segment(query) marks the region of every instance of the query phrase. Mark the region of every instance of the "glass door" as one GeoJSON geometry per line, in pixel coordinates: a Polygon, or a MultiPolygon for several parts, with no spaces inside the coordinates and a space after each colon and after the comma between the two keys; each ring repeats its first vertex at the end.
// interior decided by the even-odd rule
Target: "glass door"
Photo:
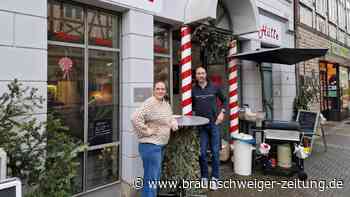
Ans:
{"type": "Polygon", "coordinates": [[[267,112],[266,113],[266,119],[268,120],[272,120],[273,118],[273,93],[272,86],[273,88],[272,71],[272,64],[270,63],[264,63],[261,65],[261,69],[263,80],[263,96],[262,100],[263,106],[263,111],[267,112]]]}
{"type": "Polygon", "coordinates": [[[119,181],[120,170],[119,166],[120,162],[119,113],[120,84],[119,80],[120,42],[120,18],[118,14],[92,7],[66,1],[48,0],[48,7],[48,106],[48,110],[53,111],[56,118],[60,118],[69,129],[70,135],[87,144],[88,148],[79,154],[77,160],[79,164],[77,177],[73,180],[75,194],[81,193],[119,181]]]}

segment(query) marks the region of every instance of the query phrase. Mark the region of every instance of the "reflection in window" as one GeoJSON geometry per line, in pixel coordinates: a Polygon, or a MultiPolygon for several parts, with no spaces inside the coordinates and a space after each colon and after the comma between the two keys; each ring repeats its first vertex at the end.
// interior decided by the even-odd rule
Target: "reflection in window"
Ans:
{"type": "MultiPolygon", "coordinates": [[[[48,45],[48,92],[47,98],[48,110],[54,113],[55,117],[60,119],[63,121],[64,125],[68,127],[71,135],[83,141],[84,141],[84,62],[83,49],[77,48],[58,46],[54,46],[48,45]]],[[[83,168],[84,164],[83,159],[83,153],[78,154],[77,162],[81,165],[77,166],[78,174],[73,181],[73,189],[75,193],[82,192],[83,176],[83,168]]]]}
{"type": "Polygon", "coordinates": [[[48,51],[48,109],[54,111],[56,117],[62,119],[65,125],[69,128],[72,135],[89,144],[89,150],[80,153],[76,159],[80,164],[77,176],[73,179],[74,194],[84,192],[99,186],[117,181],[119,177],[119,151],[117,147],[119,136],[118,126],[119,122],[118,112],[119,72],[119,53],[118,48],[120,16],[116,14],[112,15],[98,9],[94,10],[78,4],[63,3],[62,1],[48,0],[48,40],[57,42],[49,42],[48,51]],[[78,43],[77,47],[68,47],[69,43],[78,43]],[[106,47],[115,47],[107,50],[106,47]],[[100,50],[94,50],[90,48],[97,48],[100,50]],[[88,43],[83,42],[88,39],[88,43]]]}
{"type": "Polygon", "coordinates": [[[156,24],[154,27],[154,51],[155,53],[164,54],[169,54],[170,52],[170,39],[169,30],[162,25],[157,23],[156,24]]]}
{"type": "Polygon", "coordinates": [[[89,45],[94,45],[108,47],[112,47],[117,48],[118,46],[118,38],[119,38],[118,34],[116,30],[118,29],[118,25],[117,17],[100,11],[94,10],[88,10],[87,16],[88,24],[89,45]]]}
{"type": "Polygon", "coordinates": [[[154,57],[154,81],[160,81],[158,80],[165,81],[168,87],[169,87],[170,67],[170,58],[158,57],[154,57]]]}
{"type": "Polygon", "coordinates": [[[89,133],[88,140],[91,145],[97,145],[109,143],[116,141],[118,135],[116,122],[117,116],[118,102],[116,92],[118,92],[118,78],[117,71],[118,55],[114,52],[94,50],[90,50],[89,53],[89,113],[89,133]]]}
{"type": "Polygon", "coordinates": [[[48,49],[48,108],[53,111],[63,120],[66,126],[68,126],[74,136],[78,138],[82,141],[84,141],[83,135],[84,105],[84,58],[82,49],[78,48],[55,46],[49,46],[48,49]]]}
{"type": "Polygon", "coordinates": [[[87,165],[87,189],[91,189],[102,185],[117,181],[119,176],[119,170],[118,172],[119,166],[118,160],[119,150],[119,146],[111,146],[106,148],[90,151],[88,152],[87,165]]]}
{"type": "Polygon", "coordinates": [[[79,153],[76,159],[75,158],[75,162],[79,163],[80,164],[76,167],[77,169],[77,174],[74,178],[72,182],[73,187],[73,192],[74,194],[83,192],[83,183],[84,165],[84,155],[83,153],[79,153]]]}
{"type": "Polygon", "coordinates": [[[83,10],[79,7],[61,2],[57,1],[49,0],[48,5],[48,39],[52,41],[57,41],[75,43],[84,43],[84,27],[83,10]],[[75,13],[73,16],[73,12],[75,13]]]}

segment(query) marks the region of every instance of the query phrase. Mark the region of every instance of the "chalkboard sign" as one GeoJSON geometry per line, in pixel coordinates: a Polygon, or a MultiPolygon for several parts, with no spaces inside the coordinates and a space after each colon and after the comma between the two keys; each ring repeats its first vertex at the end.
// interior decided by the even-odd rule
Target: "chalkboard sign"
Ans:
{"type": "Polygon", "coordinates": [[[319,114],[319,112],[306,111],[300,110],[298,113],[297,119],[297,123],[298,121],[300,125],[300,129],[305,132],[309,132],[311,133],[315,131],[318,124],[319,114]]]}
{"type": "Polygon", "coordinates": [[[113,141],[113,128],[112,119],[99,119],[101,120],[97,120],[90,124],[93,124],[91,129],[89,129],[89,133],[88,140],[89,144],[93,146],[93,145],[97,145],[101,144],[110,143],[113,141]]]}
{"type": "Polygon", "coordinates": [[[112,133],[113,130],[112,125],[112,120],[110,119],[101,119],[103,120],[98,120],[94,122],[94,134],[95,136],[100,135],[104,135],[110,133],[112,133]]]}

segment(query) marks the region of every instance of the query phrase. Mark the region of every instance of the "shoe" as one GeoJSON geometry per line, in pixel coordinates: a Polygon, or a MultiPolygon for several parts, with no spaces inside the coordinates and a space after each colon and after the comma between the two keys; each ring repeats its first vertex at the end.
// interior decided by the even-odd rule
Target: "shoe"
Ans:
{"type": "Polygon", "coordinates": [[[216,190],[218,189],[217,183],[218,179],[214,177],[213,176],[210,182],[210,189],[215,191],[216,190]]]}
{"type": "Polygon", "coordinates": [[[201,185],[202,189],[208,189],[208,178],[201,178],[201,185]]]}

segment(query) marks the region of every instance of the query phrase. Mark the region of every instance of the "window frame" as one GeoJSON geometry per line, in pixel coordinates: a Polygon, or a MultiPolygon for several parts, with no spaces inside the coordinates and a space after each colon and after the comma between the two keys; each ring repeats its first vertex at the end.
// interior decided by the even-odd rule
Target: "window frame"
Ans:
{"type": "Polygon", "coordinates": [[[345,0],[338,0],[338,7],[337,5],[338,11],[338,27],[343,30],[347,29],[346,28],[346,4],[345,0]]]}
{"type": "MultiPolygon", "coordinates": [[[[167,54],[163,53],[156,53],[154,49],[153,50],[154,56],[153,54],[154,59],[153,61],[153,65],[155,65],[155,57],[165,58],[169,58],[169,64],[170,62],[169,69],[169,78],[168,91],[171,106],[173,107],[173,66],[173,55],[172,57],[173,49],[173,40],[172,38],[173,36],[170,25],[158,21],[154,21],[154,23],[153,27],[154,29],[157,25],[161,26],[166,29],[169,34],[169,51],[167,54]]],[[[154,46],[154,41],[153,44],[154,46]]],[[[154,68],[153,71],[154,73],[154,68]]],[[[154,31],[153,32],[154,34],[154,31]]],[[[154,35],[153,36],[154,38],[154,35]]]]}
{"type": "Polygon", "coordinates": [[[299,7],[299,21],[300,23],[313,28],[314,22],[315,24],[313,13],[312,7],[311,9],[310,7],[303,4],[300,4],[299,7]],[[306,10],[304,11],[309,11],[311,14],[311,19],[308,19],[309,20],[311,20],[311,23],[309,24],[307,24],[307,19],[308,18],[303,15],[302,14],[302,9],[306,10]],[[304,21],[306,22],[303,22],[304,21]]]}
{"type": "MultiPolygon", "coordinates": [[[[122,157],[121,144],[122,136],[121,127],[122,119],[121,121],[122,113],[119,106],[120,106],[122,99],[121,91],[122,89],[121,81],[122,77],[122,62],[121,58],[122,38],[122,23],[121,25],[122,13],[112,11],[97,7],[70,1],[62,0],[48,0],[48,6],[50,1],[53,2],[58,2],[73,5],[81,8],[84,13],[82,17],[84,22],[84,43],[74,43],[59,41],[48,40],[48,45],[66,47],[70,47],[79,48],[84,50],[84,129],[84,143],[88,143],[88,125],[89,121],[88,114],[89,108],[88,104],[89,84],[89,78],[88,74],[89,70],[89,50],[99,50],[103,51],[114,52],[118,54],[117,67],[118,72],[117,73],[117,84],[115,84],[118,92],[113,93],[114,99],[118,99],[118,103],[114,104],[117,116],[117,121],[116,131],[119,138],[114,142],[98,145],[88,146],[86,151],[82,151],[83,157],[82,191],[73,195],[74,196],[78,196],[110,186],[121,182],[122,166],[122,157]],[[118,180],[103,185],[97,186],[91,189],[87,189],[87,167],[88,155],[90,151],[98,150],[109,147],[116,147],[118,151],[118,180]],[[87,14],[88,10],[96,10],[104,12],[112,15],[117,17],[118,34],[117,35],[118,42],[118,46],[106,47],[103,46],[89,45],[88,25],[87,14]]],[[[74,17],[74,14],[71,16],[74,17]]]]}
{"type": "Polygon", "coordinates": [[[322,16],[324,19],[327,15],[328,7],[328,0],[316,0],[315,3],[315,9],[317,14],[322,16]]]}
{"type": "Polygon", "coordinates": [[[346,0],[345,3],[345,12],[346,18],[345,16],[346,20],[346,32],[349,33],[350,33],[350,0],[346,0]]]}
{"type": "Polygon", "coordinates": [[[328,18],[330,22],[337,25],[338,19],[338,11],[337,6],[338,8],[337,4],[338,4],[337,2],[339,1],[335,0],[328,0],[328,18]]]}

